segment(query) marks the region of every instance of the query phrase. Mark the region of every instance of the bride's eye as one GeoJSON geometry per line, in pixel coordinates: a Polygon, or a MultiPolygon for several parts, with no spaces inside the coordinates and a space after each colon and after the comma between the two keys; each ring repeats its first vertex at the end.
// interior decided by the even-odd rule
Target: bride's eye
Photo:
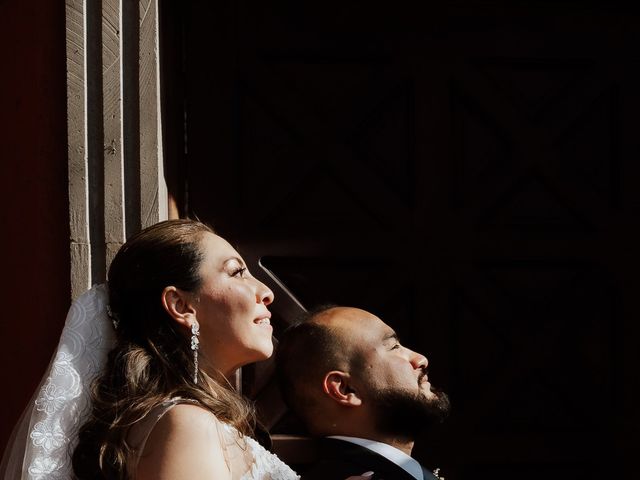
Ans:
{"type": "Polygon", "coordinates": [[[245,267],[239,267],[232,272],[232,276],[234,277],[239,276],[239,277],[244,278],[246,271],[247,273],[247,268],[245,267]]]}

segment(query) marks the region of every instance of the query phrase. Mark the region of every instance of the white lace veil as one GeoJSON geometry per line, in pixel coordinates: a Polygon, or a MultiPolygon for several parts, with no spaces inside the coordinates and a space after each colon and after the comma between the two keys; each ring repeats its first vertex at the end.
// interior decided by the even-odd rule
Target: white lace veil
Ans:
{"type": "Polygon", "coordinates": [[[77,430],[84,422],[89,412],[89,388],[92,381],[105,365],[107,356],[115,341],[115,333],[110,319],[107,314],[108,298],[106,285],[97,285],[79,297],[71,306],[56,351],[39,387],[15,428],[0,464],[0,479],[57,480],[72,479],[71,454],[77,443],[77,430]]]}

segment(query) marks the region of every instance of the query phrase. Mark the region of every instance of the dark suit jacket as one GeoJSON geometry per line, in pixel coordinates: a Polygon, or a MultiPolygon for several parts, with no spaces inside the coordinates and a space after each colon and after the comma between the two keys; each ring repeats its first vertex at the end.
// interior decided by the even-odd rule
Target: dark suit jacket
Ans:
{"type": "MultiPolygon", "coordinates": [[[[319,441],[321,460],[307,468],[301,474],[302,480],[344,480],[350,476],[357,476],[368,471],[374,471],[374,480],[416,480],[409,473],[384,457],[366,448],[342,440],[326,438],[319,441]]],[[[424,480],[435,480],[434,476],[423,468],[424,480]]]]}

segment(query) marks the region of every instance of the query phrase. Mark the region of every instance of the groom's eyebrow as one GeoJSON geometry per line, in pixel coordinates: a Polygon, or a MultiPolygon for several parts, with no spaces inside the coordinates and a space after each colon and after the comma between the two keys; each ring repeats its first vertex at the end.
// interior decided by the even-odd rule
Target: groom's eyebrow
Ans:
{"type": "Polygon", "coordinates": [[[392,331],[388,333],[383,337],[383,343],[385,343],[391,340],[399,341],[398,335],[393,331],[392,331]]]}

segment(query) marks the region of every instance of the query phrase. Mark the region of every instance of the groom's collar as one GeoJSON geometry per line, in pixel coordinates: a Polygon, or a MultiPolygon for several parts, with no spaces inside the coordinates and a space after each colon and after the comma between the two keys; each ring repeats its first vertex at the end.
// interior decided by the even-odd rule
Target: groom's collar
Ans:
{"type": "Polygon", "coordinates": [[[404,452],[390,445],[377,441],[355,437],[343,436],[329,436],[327,438],[345,441],[365,448],[380,455],[401,468],[418,480],[429,480],[423,473],[423,469],[419,462],[408,455],[404,452]]]}

